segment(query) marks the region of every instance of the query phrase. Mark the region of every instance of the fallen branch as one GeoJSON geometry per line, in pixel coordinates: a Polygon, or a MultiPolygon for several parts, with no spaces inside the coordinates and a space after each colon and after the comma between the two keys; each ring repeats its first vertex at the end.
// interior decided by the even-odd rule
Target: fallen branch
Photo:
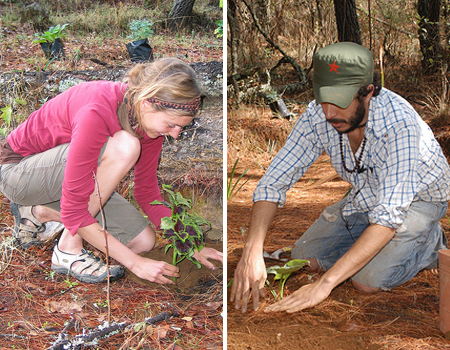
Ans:
{"type": "MultiPolygon", "coordinates": [[[[134,324],[130,324],[127,320],[125,322],[109,324],[107,321],[102,325],[98,326],[96,330],[90,333],[77,335],[71,339],[64,339],[58,340],[49,348],[46,350],[62,350],[79,349],[82,347],[98,344],[99,340],[108,338],[113,335],[117,334],[128,328],[134,328],[134,324]]],[[[149,325],[164,321],[172,317],[178,316],[177,311],[165,311],[153,317],[148,318],[144,320],[145,324],[149,325]]],[[[65,338],[65,335],[61,337],[65,338]]]]}
{"type": "Polygon", "coordinates": [[[0,337],[9,338],[24,339],[28,338],[27,337],[14,334],[6,334],[0,333],[0,337]]]}

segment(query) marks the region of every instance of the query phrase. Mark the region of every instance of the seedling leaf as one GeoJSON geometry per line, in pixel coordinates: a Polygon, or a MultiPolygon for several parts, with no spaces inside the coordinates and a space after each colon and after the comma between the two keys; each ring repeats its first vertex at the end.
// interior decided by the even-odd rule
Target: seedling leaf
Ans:
{"type": "Polygon", "coordinates": [[[283,267],[277,266],[272,266],[267,268],[266,270],[268,274],[275,274],[274,280],[280,280],[279,290],[280,292],[280,298],[283,298],[283,293],[284,285],[288,277],[294,272],[302,268],[306,265],[309,264],[309,260],[294,259],[287,262],[283,267]]]}

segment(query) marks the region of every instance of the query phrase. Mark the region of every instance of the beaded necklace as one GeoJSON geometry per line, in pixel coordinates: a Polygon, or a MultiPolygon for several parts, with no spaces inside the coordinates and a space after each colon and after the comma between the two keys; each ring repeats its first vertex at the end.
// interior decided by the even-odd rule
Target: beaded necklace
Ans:
{"type": "Polygon", "coordinates": [[[359,173],[363,171],[363,168],[360,168],[360,164],[363,156],[367,140],[366,136],[365,135],[362,142],[362,146],[360,154],[358,158],[355,162],[355,167],[351,170],[348,169],[345,163],[344,155],[343,150],[342,134],[340,132],[339,137],[339,143],[340,147],[341,159],[342,164],[345,171],[351,174],[355,172],[356,171],[359,173]]]}

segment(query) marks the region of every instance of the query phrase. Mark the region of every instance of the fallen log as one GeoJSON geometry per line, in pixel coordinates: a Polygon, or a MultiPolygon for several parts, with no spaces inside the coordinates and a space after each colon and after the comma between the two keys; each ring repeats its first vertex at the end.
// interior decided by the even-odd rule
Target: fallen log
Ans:
{"type": "MultiPolygon", "coordinates": [[[[108,338],[123,331],[128,328],[134,327],[134,325],[128,322],[114,323],[110,324],[106,323],[99,326],[95,331],[85,334],[76,335],[70,339],[66,339],[66,335],[62,332],[56,342],[46,350],[60,350],[81,349],[82,347],[97,344],[99,340],[108,338]]],[[[169,319],[169,318],[178,316],[178,313],[174,311],[165,311],[153,317],[148,318],[144,320],[145,324],[150,325],[169,319]]]]}

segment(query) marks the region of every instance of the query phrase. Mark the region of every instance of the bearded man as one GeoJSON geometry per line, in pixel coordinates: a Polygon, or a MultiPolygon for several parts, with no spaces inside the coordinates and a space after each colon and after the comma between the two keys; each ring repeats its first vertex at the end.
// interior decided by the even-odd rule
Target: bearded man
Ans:
{"type": "Polygon", "coordinates": [[[264,239],[278,207],[284,206],[286,199],[286,191],[296,183],[324,151],[329,155],[334,168],[341,178],[353,185],[350,194],[324,211],[318,219],[297,241],[291,251],[292,259],[309,259],[311,268],[326,270],[315,282],[302,287],[287,297],[267,308],[267,311],[281,311],[294,312],[314,306],[325,300],[336,286],[350,278],[356,289],[368,292],[392,289],[408,281],[421,270],[437,266],[438,250],[447,248],[447,241],[440,224],[440,219],[446,214],[449,197],[450,171],[448,163],[431,130],[409,103],[397,94],[382,87],[373,74],[374,62],[372,53],[361,45],[344,42],[330,45],[318,51],[313,59],[313,86],[315,99],[299,119],[284,146],[276,156],[255,190],[249,232],[242,256],[235,271],[230,301],[235,303],[236,308],[246,312],[248,300],[253,296],[253,308],[257,310],[267,276],[263,255],[264,239]]]}

